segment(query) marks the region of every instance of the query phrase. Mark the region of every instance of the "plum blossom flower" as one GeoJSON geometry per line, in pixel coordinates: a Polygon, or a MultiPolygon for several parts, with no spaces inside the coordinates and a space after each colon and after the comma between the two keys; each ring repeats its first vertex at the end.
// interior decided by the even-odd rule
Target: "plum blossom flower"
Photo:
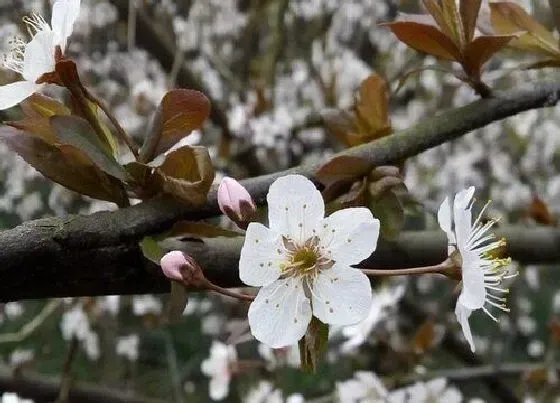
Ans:
{"type": "Polygon", "coordinates": [[[379,233],[379,223],[367,208],[351,208],[338,211],[324,218],[325,206],[321,195],[312,182],[300,175],[288,175],[278,179],[271,185],[267,198],[269,213],[269,228],[259,223],[249,224],[241,254],[239,267],[241,280],[247,285],[262,287],[249,309],[248,316],[251,331],[255,338],[275,349],[294,344],[303,336],[313,315],[327,325],[351,325],[363,320],[369,313],[372,301],[372,293],[369,279],[360,270],[351,267],[369,256],[375,250],[379,233]]]}
{"type": "Polygon", "coordinates": [[[489,233],[490,228],[495,224],[496,220],[491,220],[482,225],[481,219],[485,209],[489,205],[487,203],[476,220],[472,223],[472,200],[475,188],[471,187],[456,194],[452,206],[448,198],[443,201],[438,212],[438,222],[447,235],[449,243],[449,252],[452,259],[456,259],[461,266],[462,282],[462,289],[456,305],[455,313],[473,353],[475,349],[473,339],[468,319],[473,310],[481,309],[496,322],[496,317],[488,310],[488,306],[493,306],[505,312],[509,311],[505,304],[505,299],[502,295],[508,293],[507,289],[501,287],[502,280],[515,276],[517,274],[510,274],[509,267],[511,259],[501,259],[494,257],[494,252],[499,248],[505,246],[505,240],[495,240],[494,234],[489,233]]]}
{"type": "Polygon", "coordinates": [[[357,371],[352,379],[342,382],[337,382],[336,387],[336,392],[337,398],[340,403],[368,402],[375,403],[381,403],[386,402],[389,394],[385,386],[379,378],[373,372],[363,371],[357,371]]]}
{"type": "Polygon", "coordinates": [[[234,346],[224,344],[218,341],[213,341],[210,351],[210,357],[204,360],[201,365],[201,369],[204,374],[210,377],[209,393],[212,400],[222,400],[229,394],[229,385],[232,374],[232,367],[237,359],[237,353],[234,346]]]}
{"type": "Polygon", "coordinates": [[[459,403],[463,401],[463,397],[461,393],[457,388],[447,385],[447,380],[443,378],[437,378],[426,382],[418,382],[407,388],[392,392],[389,400],[393,403],[397,403],[399,401],[410,403],[459,403]]]}
{"type": "Polygon", "coordinates": [[[373,302],[368,316],[362,321],[356,324],[341,328],[342,333],[347,339],[341,346],[342,352],[349,352],[353,351],[358,347],[366,342],[374,327],[387,316],[387,312],[388,308],[395,306],[405,293],[405,284],[399,284],[395,286],[384,286],[379,290],[373,293],[373,302]]]}
{"type": "Polygon", "coordinates": [[[23,80],[8,84],[0,87],[0,110],[11,108],[39,90],[44,84],[39,82],[43,75],[54,71],[56,62],[65,50],[68,38],[72,32],[74,23],[79,15],[80,5],[80,0],[56,0],[52,8],[52,17],[50,26],[41,15],[35,14],[23,18],[32,39],[28,44],[20,37],[13,38],[10,42],[11,49],[3,58],[3,67],[22,75],[23,80]]]}

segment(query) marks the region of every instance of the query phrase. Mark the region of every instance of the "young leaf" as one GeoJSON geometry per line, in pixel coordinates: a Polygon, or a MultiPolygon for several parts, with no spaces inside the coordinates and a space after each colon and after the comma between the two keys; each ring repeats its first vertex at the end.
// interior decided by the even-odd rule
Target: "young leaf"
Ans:
{"type": "Polygon", "coordinates": [[[153,237],[147,236],[141,240],[139,244],[144,257],[151,261],[159,266],[161,258],[165,255],[165,251],[161,248],[156,240],[153,237]]]}
{"type": "Polygon", "coordinates": [[[101,142],[94,131],[86,120],[76,116],[54,116],[49,120],[57,138],[58,142],[74,146],[82,151],[87,155],[105,172],[123,181],[127,180],[127,174],[124,168],[117,162],[113,156],[101,142]]]}
{"type": "Polygon", "coordinates": [[[470,43],[473,39],[475,34],[476,24],[478,17],[481,5],[482,0],[460,0],[460,13],[463,29],[464,41],[466,44],[470,43]]]}
{"type": "Polygon", "coordinates": [[[210,103],[207,97],[199,91],[183,89],[177,89],[169,92],[165,95],[156,113],[152,130],[140,152],[140,162],[148,162],[158,155],[168,150],[183,138],[187,136],[194,130],[200,128],[210,113],[210,103]]]}
{"type": "Polygon", "coordinates": [[[99,169],[88,156],[78,149],[69,145],[56,146],[22,131],[5,126],[0,128],[0,138],[10,149],[18,154],[28,163],[48,178],[76,192],[98,199],[110,201],[123,205],[127,199],[120,182],[109,176],[99,169]]]}
{"type": "Polygon", "coordinates": [[[405,222],[404,207],[396,194],[392,191],[388,191],[376,198],[372,197],[369,203],[369,207],[372,212],[380,221],[381,226],[380,231],[384,239],[391,240],[396,239],[404,227],[405,222]]]}
{"type": "Polygon", "coordinates": [[[521,49],[535,51],[558,57],[560,56],[560,52],[557,41],[552,33],[536,21],[520,6],[512,2],[497,2],[495,3],[490,3],[492,25],[495,31],[499,34],[522,34],[518,40],[514,41],[511,45],[521,49]]]}
{"type": "Polygon", "coordinates": [[[381,137],[389,132],[391,128],[388,106],[389,101],[387,84],[386,81],[376,74],[373,74],[360,84],[360,100],[356,107],[356,110],[359,118],[367,124],[367,131],[364,137],[372,139],[381,137]]]}
{"type": "Polygon", "coordinates": [[[433,26],[411,22],[401,22],[400,21],[384,24],[397,36],[399,40],[418,51],[426,53],[445,60],[454,61],[458,61],[461,57],[461,53],[459,49],[450,38],[433,26]]]}
{"type": "Polygon", "coordinates": [[[339,156],[333,158],[319,169],[314,177],[326,187],[329,187],[340,182],[352,182],[367,174],[372,168],[371,164],[360,158],[349,156],[339,156]]]}
{"type": "Polygon", "coordinates": [[[49,118],[52,116],[59,115],[66,116],[71,114],[71,112],[66,106],[54,99],[37,93],[34,93],[20,104],[20,105],[25,116],[37,118],[49,118]]]}
{"type": "Polygon", "coordinates": [[[482,67],[493,55],[505,47],[515,37],[512,35],[493,35],[489,36],[478,36],[475,40],[468,44],[464,52],[463,63],[464,68],[470,77],[480,78],[482,67]]]}
{"type": "Polygon", "coordinates": [[[171,281],[171,289],[169,298],[167,302],[166,312],[168,320],[173,323],[179,321],[182,317],[182,315],[188,303],[188,292],[184,286],[180,283],[175,281],[171,281]]]}
{"type": "Polygon", "coordinates": [[[354,142],[360,141],[359,140],[359,136],[355,134],[356,130],[354,118],[350,112],[344,110],[334,109],[328,109],[321,112],[321,115],[325,123],[328,132],[336,137],[346,146],[352,146],[354,142]],[[354,137],[357,141],[354,141],[354,137]]]}
{"type": "Polygon", "coordinates": [[[205,147],[195,147],[185,146],[174,151],[168,154],[164,162],[156,171],[160,178],[162,190],[191,205],[201,205],[206,202],[208,193],[213,181],[215,173],[208,151],[205,147]]]}
{"type": "Polygon", "coordinates": [[[300,353],[301,365],[301,370],[315,374],[319,363],[325,354],[328,341],[329,327],[313,316],[312,319],[304,336],[298,343],[300,353]]]}

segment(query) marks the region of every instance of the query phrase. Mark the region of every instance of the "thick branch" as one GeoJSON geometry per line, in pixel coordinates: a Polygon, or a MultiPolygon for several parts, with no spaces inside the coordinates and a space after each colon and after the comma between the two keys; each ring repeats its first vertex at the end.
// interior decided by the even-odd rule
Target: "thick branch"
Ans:
{"type": "MultiPolygon", "coordinates": [[[[167,283],[153,272],[155,268],[143,261],[136,248],[136,242],[146,235],[164,231],[179,219],[201,219],[219,214],[215,187],[209,194],[207,204],[200,208],[190,208],[170,198],[158,198],[114,212],[101,212],[86,216],[71,216],[63,219],[53,218],[31,221],[11,230],[0,233],[0,298],[7,300],[51,296],[154,292],[167,290],[167,283]]],[[[347,150],[339,155],[357,155],[373,165],[388,165],[417,154],[493,122],[526,110],[557,104],[560,91],[560,83],[541,83],[499,94],[494,98],[476,101],[464,107],[443,112],[412,127],[371,143],[347,150]]],[[[269,186],[276,178],[291,173],[298,173],[313,177],[321,163],[298,166],[289,170],[242,181],[258,203],[263,203],[269,186]]],[[[558,257],[558,234],[553,231],[539,243],[534,244],[536,250],[544,245],[554,245],[543,255],[538,255],[523,245],[534,245],[527,231],[519,235],[526,241],[518,246],[529,257],[526,262],[538,262],[553,256],[558,257]]],[[[224,286],[235,284],[231,280],[233,271],[224,266],[215,272],[226,273],[223,279],[209,276],[216,284],[224,286]]],[[[219,257],[223,250],[206,250],[214,258],[219,257]]],[[[413,267],[424,264],[423,259],[410,262],[413,267]]],[[[388,267],[392,260],[397,258],[395,253],[382,267],[388,267]]]]}
{"type": "MultiPolygon", "coordinates": [[[[159,267],[143,258],[137,244],[129,243],[116,246],[93,247],[86,244],[70,249],[55,239],[48,238],[56,232],[21,231],[22,226],[13,230],[4,232],[0,237],[0,301],[36,298],[96,295],[157,293],[169,291],[169,283],[162,275],[159,267]]],[[[403,233],[396,242],[381,242],[373,256],[363,262],[363,267],[400,268],[438,264],[445,258],[447,241],[442,231],[417,231],[403,233]]],[[[238,274],[239,253],[243,242],[242,237],[209,239],[205,242],[168,242],[165,247],[171,249],[183,248],[199,262],[210,281],[224,287],[241,286],[238,274]]],[[[511,227],[497,232],[497,236],[507,237],[509,253],[515,260],[526,263],[552,263],[560,261],[560,229],[511,227]]]]}

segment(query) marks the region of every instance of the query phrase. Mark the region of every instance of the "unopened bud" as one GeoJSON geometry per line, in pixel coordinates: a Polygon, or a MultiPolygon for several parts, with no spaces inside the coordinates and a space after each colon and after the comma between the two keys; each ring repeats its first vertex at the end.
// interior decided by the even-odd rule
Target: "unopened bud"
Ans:
{"type": "Polygon", "coordinates": [[[182,272],[181,267],[188,264],[188,262],[183,252],[176,250],[167,253],[161,258],[160,263],[163,272],[165,276],[172,280],[179,281],[183,280],[182,272]]]}
{"type": "Polygon", "coordinates": [[[224,177],[221,182],[218,189],[217,197],[220,210],[241,228],[246,229],[250,221],[252,221],[256,212],[256,206],[249,193],[239,182],[232,178],[228,177],[224,177]]]}

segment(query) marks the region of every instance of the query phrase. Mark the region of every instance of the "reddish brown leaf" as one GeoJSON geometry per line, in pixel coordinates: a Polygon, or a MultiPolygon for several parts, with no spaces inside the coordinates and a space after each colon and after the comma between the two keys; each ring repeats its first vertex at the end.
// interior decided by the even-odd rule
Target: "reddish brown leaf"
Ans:
{"type": "Polygon", "coordinates": [[[184,89],[177,89],[169,92],[165,95],[159,107],[154,119],[155,123],[151,133],[142,148],[140,156],[142,162],[149,162],[156,156],[168,150],[179,141],[190,134],[194,130],[200,128],[210,113],[210,103],[207,97],[199,91],[184,89]]]}
{"type": "Polygon", "coordinates": [[[75,147],[67,145],[55,146],[41,139],[10,127],[0,127],[0,139],[13,151],[20,155],[23,159],[48,178],[76,192],[98,199],[111,201],[123,206],[126,196],[120,182],[101,171],[85,154],[75,147]]]}
{"type": "Polygon", "coordinates": [[[521,49],[535,51],[558,57],[560,56],[560,52],[557,41],[552,33],[536,21],[520,6],[512,2],[498,2],[494,3],[490,3],[492,25],[495,31],[500,34],[523,34],[515,41],[510,44],[521,49]]]}
{"type": "Polygon", "coordinates": [[[390,131],[390,121],[388,103],[389,103],[388,94],[388,89],[386,81],[377,74],[372,74],[360,84],[360,100],[356,107],[356,111],[361,121],[365,122],[367,126],[367,132],[363,133],[369,140],[380,137],[390,131]]]}
{"type": "MultiPolygon", "coordinates": [[[[444,16],[443,11],[439,3],[435,0],[422,0],[422,3],[441,31],[450,38],[453,38],[453,30],[444,16]]],[[[409,21],[414,21],[420,23],[426,23],[420,20],[424,18],[414,18],[409,21]]],[[[400,21],[405,19],[401,19],[399,14],[398,20],[400,21]]],[[[432,25],[430,22],[428,25],[432,25]]]]}
{"type": "Polygon", "coordinates": [[[339,156],[333,158],[319,169],[314,177],[326,187],[332,186],[334,184],[340,182],[352,182],[367,174],[372,169],[371,165],[361,158],[348,156],[339,156]]]}
{"type": "Polygon", "coordinates": [[[541,200],[538,196],[534,196],[530,205],[529,209],[529,213],[530,217],[534,219],[538,223],[546,225],[554,225],[556,221],[554,216],[553,216],[545,202],[541,200]]]}
{"type": "Polygon", "coordinates": [[[167,155],[164,162],[156,171],[161,181],[161,187],[164,192],[170,194],[183,201],[191,205],[201,205],[206,202],[208,193],[213,181],[215,173],[208,151],[205,147],[193,147],[185,146],[174,151],[167,155]]]}
{"type": "Polygon", "coordinates": [[[359,137],[355,133],[356,129],[353,117],[351,113],[347,111],[335,109],[328,109],[321,112],[321,115],[325,123],[328,132],[338,138],[345,146],[351,146],[352,144],[350,137],[359,137]]]}
{"type": "Polygon", "coordinates": [[[481,5],[481,0],[460,0],[460,12],[463,29],[464,40],[466,44],[470,43],[473,40],[476,27],[476,24],[481,5]]]}
{"type": "Polygon", "coordinates": [[[480,78],[481,69],[486,62],[496,53],[505,47],[516,36],[510,35],[493,35],[489,36],[479,36],[472,42],[468,44],[465,50],[462,64],[467,74],[472,77],[476,78],[480,78]]]}
{"type": "Polygon", "coordinates": [[[428,25],[411,22],[400,22],[396,22],[384,24],[404,43],[418,51],[432,55],[441,59],[453,61],[460,60],[461,55],[459,50],[452,40],[440,31],[432,26],[428,25]]]}
{"type": "Polygon", "coordinates": [[[411,348],[414,353],[419,354],[423,354],[432,347],[436,340],[436,325],[433,320],[429,319],[419,328],[414,337],[411,344],[411,348]]]}

